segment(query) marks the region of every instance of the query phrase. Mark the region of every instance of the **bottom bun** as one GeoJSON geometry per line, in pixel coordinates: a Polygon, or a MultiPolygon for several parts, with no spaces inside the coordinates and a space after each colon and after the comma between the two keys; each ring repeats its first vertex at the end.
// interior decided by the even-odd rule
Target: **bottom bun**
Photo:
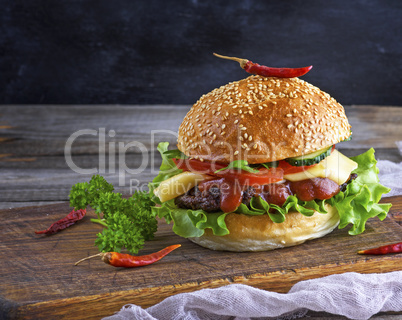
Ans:
{"type": "Polygon", "coordinates": [[[194,238],[188,238],[193,242],[203,247],[214,250],[221,250],[241,252],[248,251],[266,251],[300,244],[308,240],[322,237],[331,232],[339,225],[339,216],[337,210],[329,205],[324,206],[329,213],[323,214],[316,212],[310,217],[304,215],[298,212],[291,212],[286,215],[286,220],[282,223],[274,223],[267,214],[259,216],[255,216],[233,213],[228,214],[225,218],[226,225],[230,233],[224,236],[219,236],[213,235],[211,229],[206,229],[204,235],[194,238]]]}

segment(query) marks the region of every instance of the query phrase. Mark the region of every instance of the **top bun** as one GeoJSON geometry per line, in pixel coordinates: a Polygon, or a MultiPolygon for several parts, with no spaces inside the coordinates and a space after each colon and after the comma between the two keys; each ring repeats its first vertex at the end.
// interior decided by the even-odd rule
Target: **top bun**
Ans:
{"type": "Polygon", "coordinates": [[[189,157],[196,159],[228,163],[234,160],[246,160],[251,164],[268,162],[298,156],[316,151],[332,145],[348,138],[351,134],[351,127],[344,112],[344,108],[325,92],[307,82],[297,78],[279,78],[255,76],[251,76],[245,79],[227,84],[204,95],[196,102],[187,114],[179,128],[178,139],[178,148],[189,157]]]}

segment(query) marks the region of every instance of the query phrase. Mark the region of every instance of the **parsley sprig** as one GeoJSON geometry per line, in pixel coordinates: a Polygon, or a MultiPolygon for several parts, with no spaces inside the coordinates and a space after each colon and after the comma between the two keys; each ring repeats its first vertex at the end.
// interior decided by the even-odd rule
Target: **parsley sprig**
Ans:
{"type": "Polygon", "coordinates": [[[97,234],[97,238],[95,242],[101,252],[113,251],[120,252],[124,247],[130,252],[136,254],[143,246],[145,241],[153,239],[155,233],[157,229],[157,221],[152,213],[151,207],[155,205],[148,192],[137,191],[129,198],[123,198],[121,193],[114,192],[114,187],[110,184],[100,175],[96,175],[88,182],[78,183],[73,186],[70,192],[70,205],[76,209],[84,209],[89,205],[94,209],[99,218],[90,220],[106,227],[102,232],[97,234]]]}
{"type": "Polygon", "coordinates": [[[253,173],[258,173],[259,171],[249,166],[248,162],[245,160],[236,160],[231,162],[230,162],[228,166],[219,170],[215,171],[215,173],[226,170],[234,169],[241,170],[253,173]]]}

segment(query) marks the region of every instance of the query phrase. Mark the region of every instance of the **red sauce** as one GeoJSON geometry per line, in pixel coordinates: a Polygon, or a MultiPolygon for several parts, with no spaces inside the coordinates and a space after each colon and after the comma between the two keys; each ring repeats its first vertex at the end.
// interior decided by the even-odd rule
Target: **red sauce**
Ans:
{"type": "Polygon", "coordinates": [[[288,196],[292,195],[292,192],[290,191],[288,183],[277,183],[279,184],[275,184],[265,185],[264,184],[263,189],[260,195],[266,202],[278,205],[278,206],[282,206],[283,204],[286,200],[288,196]]]}
{"type": "Polygon", "coordinates": [[[316,199],[322,200],[330,198],[337,194],[340,190],[340,186],[335,182],[327,178],[315,178],[294,182],[289,182],[290,189],[292,193],[296,194],[299,199],[303,201],[308,201],[316,199]]]}
{"type": "MultiPolygon", "coordinates": [[[[308,201],[316,199],[322,200],[331,198],[340,191],[340,186],[335,182],[327,178],[316,178],[293,182],[287,181],[283,183],[270,184],[262,186],[254,186],[256,194],[263,198],[266,202],[282,206],[286,200],[288,196],[295,194],[301,201],[308,201]]],[[[219,187],[221,194],[220,203],[220,207],[223,212],[231,212],[235,211],[242,201],[243,193],[243,187],[234,181],[223,178],[201,182],[198,186],[199,190],[203,192],[213,187],[219,187]]]]}
{"type": "Polygon", "coordinates": [[[228,180],[226,179],[222,179],[224,180],[222,184],[221,185],[221,190],[220,207],[223,212],[234,212],[241,203],[242,199],[242,191],[239,185],[233,181],[228,180]]]}
{"type": "Polygon", "coordinates": [[[295,195],[302,201],[310,201],[316,199],[320,200],[329,199],[339,193],[340,187],[337,183],[327,178],[313,178],[315,179],[310,179],[294,182],[287,181],[283,183],[271,184],[262,186],[261,190],[256,190],[260,197],[264,199],[266,202],[280,206],[284,204],[288,196],[295,195]]]}
{"type": "Polygon", "coordinates": [[[241,203],[243,191],[238,182],[237,183],[232,180],[230,180],[223,178],[207,181],[201,182],[198,186],[198,188],[201,192],[206,191],[213,187],[219,187],[221,196],[220,199],[220,207],[223,212],[234,212],[241,203]]]}

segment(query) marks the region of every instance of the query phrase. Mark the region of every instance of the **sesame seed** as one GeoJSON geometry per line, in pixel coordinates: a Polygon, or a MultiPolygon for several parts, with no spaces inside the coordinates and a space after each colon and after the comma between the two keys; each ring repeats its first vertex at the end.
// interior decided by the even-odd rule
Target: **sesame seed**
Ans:
{"type": "Polygon", "coordinates": [[[238,151],[236,151],[235,150],[234,155],[236,155],[240,152],[238,151]]]}

